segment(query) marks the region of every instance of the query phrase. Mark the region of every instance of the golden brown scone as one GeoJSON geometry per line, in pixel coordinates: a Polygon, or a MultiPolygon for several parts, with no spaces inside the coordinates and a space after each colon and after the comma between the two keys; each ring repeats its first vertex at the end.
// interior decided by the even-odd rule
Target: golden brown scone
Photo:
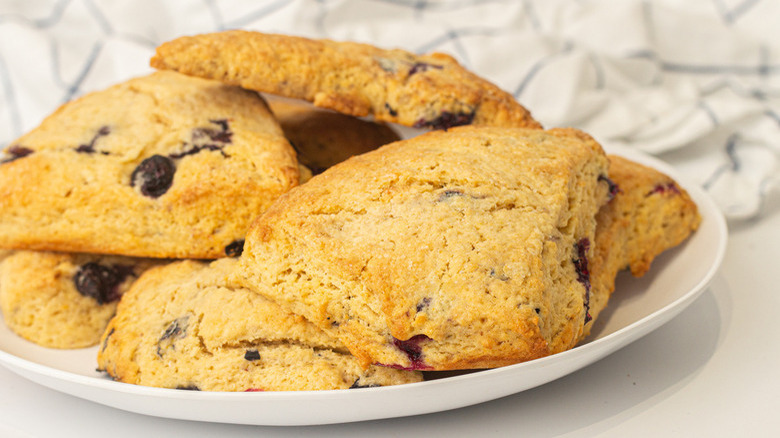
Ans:
{"type": "Polygon", "coordinates": [[[330,167],[354,155],[359,155],[400,139],[399,135],[386,124],[368,121],[328,110],[324,110],[296,100],[275,98],[271,95],[266,98],[284,133],[296,151],[299,163],[307,167],[314,174],[318,174],[330,167]]]}
{"type": "Polygon", "coordinates": [[[153,67],[221,81],[253,90],[310,101],[319,106],[355,116],[373,115],[375,119],[415,127],[445,128],[467,124],[497,126],[539,128],[540,126],[513,96],[463,68],[450,56],[443,54],[415,55],[399,49],[386,50],[365,44],[312,39],[239,30],[177,38],[160,46],[151,61],[153,67]]]}
{"type": "Polygon", "coordinates": [[[98,366],[119,381],[148,386],[210,391],[278,391],[340,389],[393,385],[421,381],[421,373],[379,367],[361,368],[359,363],[338,340],[329,336],[302,317],[286,312],[274,303],[246,289],[234,279],[236,259],[221,259],[209,264],[192,261],[183,261],[147,271],[122,298],[116,314],[106,330],[98,356],[98,366]]]}
{"type": "MultiPolygon", "coordinates": [[[[679,244],[698,228],[701,219],[696,205],[686,191],[670,177],[656,170],[615,155],[610,155],[609,177],[613,184],[614,198],[600,210],[597,216],[595,251],[590,261],[591,282],[592,286],[590,310],[594,320],[605,307],[614,288],[617,273],[627,267],[635,277],[642,276],[650,267],[652,260],[662,252],[679,244]]],[[[590,333],[591,323],[586,325],[582,338],[590,333]]]]}
{"type": "MultiPolygon", "coordinates": [[[[0,263],[2,263],[4,259],[11,255],[14,252],[10,250],[0,249],[0,263]]],[[[2,280],[0,277],[0,287],[2,287],[2,280]]]]}
{"type": "Polygon", "coordinates": [[[169,72],[159,72],[86,95],[62,106],[37,127],[0,153],[0,248],[27,249],[169,258],[212,258],[224,256],[232,243],[243,239],[250,222],[281,194],[299,182],[299,172],[295,154],[260,95],[224,84],[169,72]]]}
{"type": "Polygon", "coordinates": [[[154,259],[29,251],[13,251],[4,259],[0,258],[0,307],[5,323],[13,332],[30,341],[45,347],[67,349],[87,347],[97,344],[122,295],[143,271],[166,261],[154,259]]]}
{"type": "Polygon", "coordinates": [[[594,239],[596,211],[607,201],[607,160],[600,146],[587,135],[573,129],[537,130],[531,129],[463,127],[429,133],[346,160],[282,196],[254,225],[248,234],[242,261],[243,274],[252,288],[338,337],[363,364],[376,363],[398,368],[439,370],[496,367],[540,357],[571,348],[579,337],[588,316],[586,287],[578,272],[577,257],[593,255],[582,243],[594,239]]]}

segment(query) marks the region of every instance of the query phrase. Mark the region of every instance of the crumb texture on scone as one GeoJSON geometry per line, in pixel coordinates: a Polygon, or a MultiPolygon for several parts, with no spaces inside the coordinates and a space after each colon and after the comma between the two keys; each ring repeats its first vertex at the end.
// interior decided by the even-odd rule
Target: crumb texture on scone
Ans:
{"type": "MultiPolygon", "coordinates": [[[[593,290],[591,298],[591,312],[594,320],[606,306],[609,298],[615,287],[616,276],[621,269],[628,269],[635,277],[643,276],[649,269],[652,261],[661,253],[680,244],[698,228],[701,219],[696,205],[688,193],[672,178],[656,170],[616,155],[609,155],[609,178],[613,186],[613,198],[598,212],[594,254],[591,263],[591,281],[593,290]]],[[[585,326],[582,338],[591,332],[592,322],[585,326]]]]}
{"type": "Polygon", "coordinates": [[[164,262],[160,260],[113,256],[105,256],[29,251],[12,251],[5,259],[0,259],[0,306],[5,324],[14,332],[25,339],[45,347],[67,349],[89,347],[97,344],[122,295],[139,275],[151,267],[164,262]]]}
{"type": "Polygon", "coordinates": [[[421,381],[421,373],[378,367],[363,369],[342,343],[299,316],[286,312],[274,303],[244,288],[234,275],[237,259],[225,257],[210,264],[193,261],[182,261],[147,271],[124,296],[102,339],[98,355],[98,366],[118,381],[156,387],[211,391],[277,391],[342,389],[400,384],[421,381]]]}
{"type": "Polygon", "coordinates": [[[577,257],[591,257],[596,211],[607,201],[608,185],[599,177],[607,174],[607,160],[600,146],[586,134],[572,129],[538,130],[534,129],[462,127],[420,135],[344,161],[282,196],[253,226],[249,233],[241,263],[243,277],[254,289],[340,338],[364,364],[375,363],[398,368],[438,370],[495,367],[532,359],[570,348],[579,337],[588,316],[588,291],[577,268],[577,257]]]}
{"type": "Polygon", "coordinates": [[[9,248],[173,258],[211,258],[224,256],[226,245],[243,238],[251,221],[279,195],[298,183],[299,172],[295,154],[260,95],[224,84],[169,72],[158,72],[97,91],[67,103],[0,153],[0,247],[9,248]]]}
{"type": "Polygon", "coordinates": [[[409,126],[439,129],[466,124],[536,128],[540,127],[527,110],[510,94],[464,68],[450,56],[439,53],[416,55],[400,49],[387,50],[360,43],[313,39],[240,30],[182,37],[162,44],[150,62],[153,67],[221,81],[253,90],[310,101],[319,106],[355,116],[373,115],[376,119],[409,126]]]}

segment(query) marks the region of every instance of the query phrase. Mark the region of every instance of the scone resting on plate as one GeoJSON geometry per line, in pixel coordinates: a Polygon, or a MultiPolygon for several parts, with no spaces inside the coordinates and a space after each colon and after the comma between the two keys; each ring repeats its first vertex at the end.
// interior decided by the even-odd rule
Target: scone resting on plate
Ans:
{"type": "Polygon", "coordinates": [[[178,38],[159,47],[151,63],[161,71],[70,101],[0,153],[0,309],[11,330],[34,342],[55,348],[76,348],[98,343],[98,366],[118,381],[150,386],[211,391],[257,391],[339,389],[391,385],[421,381],[421,370],[458,370],[504,366],[569,350],[586,337],[613,292],[617,271],[626,268],[641,276],[659,253],[684,241],[699,224],[697,208],[685,191],[668,176],[620,157],[607,157],[598,142],[576,129],[543,129],[513,97],[443,54],[418,55],[361,44],[241,31],[178,38]],[[383,121],[440,130],[402,141],[383,121]],[[309,101],[313,106],[273,98],[271,112],[261,93],[309,101]],[[170,258],[215,259],[211,263],[170,258]],[[373,123],[351,116],[372,116],[373,123]]]}
{"type": "Polygon", "coordinates": [[[21,250],[9,252],[6,258],[0,257],[0,309],[6,325],[18,335],[41,346],[66,349],[87,347],[97,344],[109,320],[113,316],[118,300],[136,278],[149,268],[167,262],[163,260],[126,257],[59,253],[21,250]]]}
{"type": "Polygon", "coordinates": [[[364,370],[342,343],[299,316],[288,313],[274,303],[247,289],[234,278],[236,259],[221,259],[209,264],[193,261],[182,261],[147,271],[123,297],[105,333],[98,355],[98,367],[119,381],[147,386],[212,391],[274,391],[340,389],[391,385],[421,381],[421,373],[373,366],[364,370]]]}
{"type": "Polygon", "coordinates": [[[580,337],[588,316],[589,296],[580,266],[584,258],[591,257],[597,211],[608,199],[607,159],[600,146],[585,133],[569,129],[551,130],[461,127],[424,134],[347,160],[282,196],[250,229],[241,261],[247,283],[254,289],[341,339],[364,365],[372,363],[407,369],[454,369],[496,367],[540,357],[571,348],[580,337]]]}
{"type": "Polygon", "coordinates": [[[98,253],[167,258],[212,258],[224,256],[232,243],[243,239],[251,221],[279,195],[298,184],[299,172],[295,154],[262,98],[253,92],[215,82],[169,72],[159,72],[119,84],[67,103],[0,153],[0,248],[98,253]]]}
{"type": "MultiPolygon", "coordinates": [[[[29,341],[51,348],[81,348],[97,344],[103,330],[114,312],[119,297],[146,268],[169,261],[120,256],[109,256],[84,253],[19,250],[0,252],[0,263],[6,253],[9,257],[5,267],[0,269],[0,307],[6,324],[15,332],[29,341]]],[[[273,102],[273,113],[282,126],[285,136],[296,143],[299,161],[318,171],[348,157],[399,139],[396,133],[384,124],[360,120],[349,116],[320,109],[298,101],[290,102],[276,98],[273,102]]],[[[229,140],[233,133],[221,133],[223,137],[204,129],[202,148],[215,148],[217,144],[209,145],[207,141],[229,140]]],[[[240,238],[225,247],[223,256],[235,256],[241,253],[243,243],[240,238]]],[[[229,203],[237,201],[244,205],[244,200],[220,198],[226,210],[232,210],[229,203]]],[[[96,206],[80,205],[82,211],[94,210],[96,206]]],[[[101,233],[95,233],[94,238],[99,241],[107,237],[101,233]]],[[[101,140],[96,140],[91,147],[101,147],[101,140]]],[[[158,76],[177,76],[170,73],[157,73],[158,76]]],[[[257,117],[268,117],[263,110],[257,117]]],[[[194,81],[182,76],[184,83],[194,81]]],[[[86,201],[97,202],[102,201],[97,198],[86,201]]]]}
{"type": "MultiPolygon", "coordinates": [[[[612,183],[612,198],[598,213],[593,255],[589,263],[591,292],[590,312],[594,320],[606,306],[609,298],[615,287],[616,274],[623,269],[629,269],[634,276],[642,276],[648,271],[654,258],[664,251],[680,244],[698,227],[701,219],[695,204],[687,192],[674,180],[661,172],[616,155],[610,155],[609,177],[612,183]]],[[[587,323],[581,337],[589,334],[593,323],[587,323]]]]}
{"type": "MultiPolygon", "coordinates": [[[[342,344],[299,316],[291,314],[244,286],[239,261],[221,260],[210,265],[188,261],[175,263],[146,273],[124,297],[117,316],[106,331],[99,357],[100,367],[122,382],[173,388],[229,391],[327,389],[381,386],[419,381],[422,376],[412,371],[372,366],[364,371],[342,344]]],[[[598,212],[593,255],[590,264],[580,264],[592,285],[590,312],[595,320],[612,290],[617,269],[634,265],[636,276],[646,270],[654,256],[684,240],[698,226],[699,218],[695,206],[685,191],[665,174],[616,156],[610,156],[611,179],[602,181],[608,184],[611,199],[598,212]]],[[[590,330],[591,322],[586,322],[585,331],[590,330]]],[[[427,358],[420,352],[419,361],[427,358]]]]}
{"type": "Polygon", "coordinates": [[[510,94],[462,67],[451,56],[439,53],[416,55],[399,49],[387,50],[360,43],[310,39],[296,36],[267,34],[252,31],[232,30],[216,33],[182,37],[160,45],[151,61],[153,67],[221,81],[248,89],[309,101],[319,106],[355,116],[373,115],[374,119],[410,126],[435,129],[463,125],[507,126],[533,128],[540,127],[527,110],[510,94]]]}

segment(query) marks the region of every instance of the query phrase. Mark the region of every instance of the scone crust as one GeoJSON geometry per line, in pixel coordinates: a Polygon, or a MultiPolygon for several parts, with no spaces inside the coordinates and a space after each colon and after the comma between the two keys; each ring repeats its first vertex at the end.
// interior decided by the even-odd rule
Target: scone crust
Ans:
{"type": "Polygon", "coordinates": [[[306,100],[319,106],[355,116],[373,115],[377,120],[397,123],[408,126],[440,128],[466,124],[539,128],[540,126],[514,97],[462,67],[450,56],[439,53],[416,55],[399,49],[387,50],[365,44],[313,39],[240,30],[222,32],[177,38],[160,46],[151,61],[153,67],[221,81],[253,90],[306,100]]]}
{"type": "Polygon", "coordinates": [[[459,127],[445,132],[437,131],[389,145],[339,164],[285,195],[251,227],[242,261],[244,275],[253,288],[340,338],[365,363],[379,363],[394,367],[442,370],[493,367],[528,360],[570,348],[580,336],[587,312],[586,287],[578,281],[573,257],[576,243],[594,237],[596,211],[606,201],[607,185],[598,180],[607,170],[607,161],[600,146],[585,133],[567,129],[545,131],[526,129],[459,127]]]}
{"type": "Polygon", "coordinates": [[[594,320],[586,325],[581,338],[589,334],[597,317],[606,306],[615,288],[615,280],[619,270],[628,269],[636,277],[642,276],[648,271],[653,260],[663,252],[682,243],[697,229],[701,221],[697,206],[685,189],[671,177],[659,171],[617,155],[609,155],[609,176],[614,188],[614,197],[598,212],[594,254],[591,263],[591,277],[592,289],[590,310],[594,320]]]}
{"type": "Polygon", "coordinates": [[[123,298],[104,335],[98,355],[98,367],[119,381],[146,386],[213,391],[274,391],[347,389],[353,386],[383,386],[421,381],[421,373],[373,367],[363,371],[358,362],[338,340],[326,334],[300,316],[285,312],[274,303],[244,288],[233,276],[236,259],[226,258],[209,264],[193,261],[181,261],[149,271],[139,279],[123,298]]]}
{"type": "Polygon", "coordinates": [[[251,221],[279,195],[298,183],[299,173],[294,152],[260,96],[236,87],[168,72],[158,72],[89,94],[66,104],[0,154],[0,247],[9,248],[173,258],[212,258],[224,256],[226,246],[243,237],[251,221]],[[154,187],[153,193],[144,193],[147,179],[173,177],[168,186],[154,187]]]}

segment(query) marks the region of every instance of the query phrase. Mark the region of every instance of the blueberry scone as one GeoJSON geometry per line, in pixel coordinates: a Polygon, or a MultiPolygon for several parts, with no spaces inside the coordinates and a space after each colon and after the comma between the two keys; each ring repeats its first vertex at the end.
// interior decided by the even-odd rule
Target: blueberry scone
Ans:
{"type": "Polygon", "coordinates": [[[243,287],[234,274],[237,262],[235,258],[224,258],[208,264],[195,261],[182,261],[147,271],[123,297],[104,335],[98,355],[98,366],[118,381],[148,386],[210,391],[277,391],[343,389],[403,384],[423,380],[420,373],[372,366],[364,370],[344,345],[301,317],[284,311],[274,303],[243,287]]]}
{"type": "Polygon", "coordinates": [[[440,370],[496,367],[541,357],[573,347],[589,319],[589,290],[583,276],[583,259],[592,256],[596,212],[608,200],[607,159],[601,147],[590,136],[572,129],[549,130],[485,127],[461,127],[443,131],[435,131],[357,156],[335,166],[282,196],[249,230],[240,270],[253,289],[339,338],[364,365],[380,364],[394,368],[440,370]]]}
{"type": "Polygon", "coordinates": [[[315,105],[355,116],[373,115],[374,119],[416,127],[437,129],[467,124],[538,128],[538,124],[526,109],[515,100],[513,96],[462,67],[450,56],[440,53],[417,55],[398,49],[386,50],[365,44],[312,39],[239,30],[176,38],[160,46],[151,61],[153,67],[221,81],[253,90],[309,101],[315,105]]]}
{"type": "Polygon", "coordinates": [[[113,315],[120,297],[140,274],[151,267],[165,262],[161,260],[114,256],[106,256],[30,251],[13,251],[4,259],[0,261],[0,308],[6,325],[19,336],[45,347],[66,349],[87,347],[97,344],[109,320],[113,315]]]}
{"type": "Polygon", "coordinates": [[[298,184],[299,174],[295,153],[259,94],[223,84],[169,72],[159,72],[119,84],[66,103],[37,127],[0,152],[0,248],[94,253],[167,258],[214,258],[226,255],[226,248],[243,239],[251,220],[287,189],[298,184]]]}
{"type": "Polygon", "coordinates": [[[318,174],[330,167],[354,155],[359,155],[400,139],[399,135],[386,124],[369,121],[328,110],[324,110],[296,100],[276,98],[272,96],[266,96],[269,105],[289,141],[296,151],[299,163],[306,167],[314,174],[318,174]]]}
{"type": "MultiPolygon", "coordinates": [[[[598,213],[593,255],[590,259],[590,281],[591,289],[590,312],[594,319],[604,309],[615,286],[616,274],[623,269],[629,269],[634,276],[642,276],[648,271],[654,258],[666,250],[680,244],[697,229],[701,219],[696,205],[686,191],[670,177],[658,171],[616,155],[610,155],[609,179],[612,185],[612,198],[598,213]]],[[[590,332],[593,323],[588,323],[583,333],[583,337],[590,332]]]]}

